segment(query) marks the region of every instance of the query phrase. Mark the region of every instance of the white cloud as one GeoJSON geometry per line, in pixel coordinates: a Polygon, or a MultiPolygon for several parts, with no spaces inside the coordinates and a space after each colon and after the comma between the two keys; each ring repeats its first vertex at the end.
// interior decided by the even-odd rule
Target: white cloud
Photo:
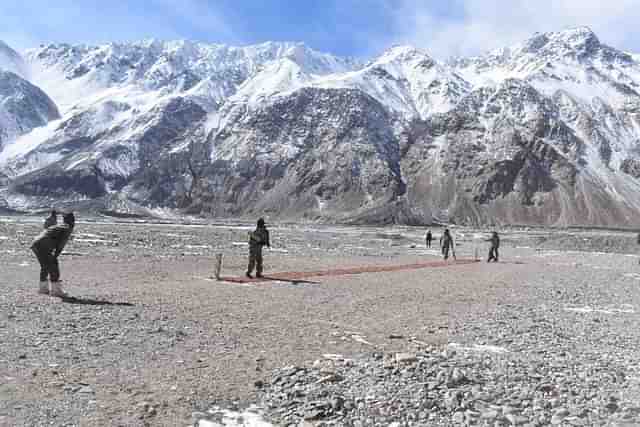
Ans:
{"type": "Polygon", "coordinates": [[[215,2],[204,0],[148,0],[144,2],[109,1],[98,8],[90,2],[70,0],[44,0],[12,1],[0,0],[0,15],[2,22],[0,29],[0,38],[15,48],[20,49],[36,46],[40,43],[60,42],[81,43],[102,43],[110,41],[121,41],[151,38],[173,39],[178,38],[216,38],[228,43],[234,40],[233,32],[221,9],[215,2]]]}
{"type": "Polygon", "coordinates": [[[640,31],[636,30],[640,17],[640,8],[637,0],[610,0],[606,2],[599,0],[455,0],[450,2],[456,14],[442,17],[442,13],[436,14],[428,3],[420,0],[401,0],[387,6],[398,32],[393,42],[413,44],[426,49],[435,56],[441,58],[453,55],[470,55],[519,42],[536,32],[557,31],[568,27],[589,26],[603,42],[618,48],[640,52],[640,31]]]}
{"type": "Polygon", "coordinates": [[[231,26],[225,18],[223,14],[212,5],[216,3],[203,0],[183,0],[179,1],[171,0],[155,0],[155,2],[161,5],[174,16],[179,17],[187,22],[191,28],[201,32],[206,32],[212,34],[227,41],[235,41],[237,38],[231,26]]]}

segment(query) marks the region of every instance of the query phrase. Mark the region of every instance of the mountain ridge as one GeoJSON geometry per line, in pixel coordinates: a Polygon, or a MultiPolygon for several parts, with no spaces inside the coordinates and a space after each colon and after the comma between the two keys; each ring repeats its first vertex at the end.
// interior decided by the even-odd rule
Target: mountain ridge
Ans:
{"type": "Polygon", "coordinates": [[[539,225],[640,225],[640,64],[638,56],[604,45],[590,29],[582,27],[556,32],[535,34],[523,42],[473,57],[436,60],[425,51],[411,46],[393,46],[366,63],[314,51],[300,43],[269,42],[241,48],[183,41],[164,42],[152,41],[91,46],[47,45],[25,54],[33,83],[51,91],[63,114],[60,120],[14,140],[0,155],[0,170],[10,178],[0,195],[8,206],[28,209],[53,203],[87,204],[99,209],[128,209],[147,212],[163,207],[218,216],[250,216],[262,213],[276,217],[325,221],[425,224],[443,220],[462,223],[513,223],[539,225]],[[89,189],[74,188],[68,176],[90,181],[89,189]],[[146,132],[156,123],[166,123],[167,130],[146,132]],[[146,152],[152,147],[158,148],[150,164],[146,152]],[[47,183],[46,171],[55,171],[56,178],[47,183]]]}

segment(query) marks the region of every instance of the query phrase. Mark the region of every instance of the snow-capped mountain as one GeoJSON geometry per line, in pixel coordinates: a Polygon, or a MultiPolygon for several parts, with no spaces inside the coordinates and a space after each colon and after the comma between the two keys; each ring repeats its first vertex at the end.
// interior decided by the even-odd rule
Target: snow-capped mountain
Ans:
{"type": "Polygon", "coordinates": [[[425,118],[432,114],[446,112],[458,103],[460,99],[470,91],[470,85],[454,71],[432,59],[424,52],[409,46],[397,46],[388,50],[361,69],[347,73],[331,75],[313,82],[315,86],[329,88],[347,88],[358,89],[370,95],[393,111],[409,116],[425,118]]]}
{"type": "Polygon", "coordinates": [[[23,75],[53,98],[63,114],[59,120],[47,120],[25,135],[13,138],[0,153],[0,169],[9,185],[0,190],[0,203],[17,208],[43,207],[55,202],[117,211],[167,207],[220,216],[268,215],[349,222],[432,222],[613,225],[640,225],[640,57],[605,45],[586,27],[536,35],[518,44],[475,57],[437,61],[420,49],[397,45],[366,63],[317,52],[299,43],[267,43],[243,48],[183,41],[149,41],[91,46],[49,45],[25,52],[23,75]]]}
{"type": "Polygon", "coordinates": [[[32,80],[50,94],[64,111],[80,101],[92,100],[86,95],[98,93],[110,88],[126,88],[165,95],[189,92],[208,97],[218,105],[237,91],[238,87],[273,61],[288,59],[309,73],[319,75],[350,70],[357,64],[353,59],[341,58],[317,52],[299,43],[281,43],[269,42],[253,46],[239,47],[191,42],[182,40],[165,42],[152,40],[131,43],[112,43],[98,46],[50,45],[27,51],[25,57],[32,70],[32,80]]]}

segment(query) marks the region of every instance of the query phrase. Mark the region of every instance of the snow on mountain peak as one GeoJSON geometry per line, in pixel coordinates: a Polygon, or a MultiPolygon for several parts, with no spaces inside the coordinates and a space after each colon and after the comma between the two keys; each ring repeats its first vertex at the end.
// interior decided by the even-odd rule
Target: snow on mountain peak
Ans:
{"type": "MultiPolygon", "coordinates": [[[[300,43],[284,42],[272,42],[240,47],[183,40],[161,41],[153,39],[124,43],[112,43],[94,46],[60,44],[46,46],[28,51],[26,57],[34,72],[34,81],[45,89],[65,111],[77,104],[82,97],[114,87],[136,86],[148,91],[160,91],[165,94],[186,91],[209,79],[209,86],[218,84],[219,88],[209,92],[220,94],[224,98],[234,93],[241,84],[261,71],[265,65],[281,58],[290,58],[310,74],[325,74],[348,71],[360,65],[356,61],[318,52],[300,43]]],[[[223,98],[216,98],[213,103],[219,104],[223,98]]]]}
{"type": "Polygon", "coordinates": [[[556,32],[539,33],[519,44],[509,47],[494,50],[483,56],[450,60],[448,64],[476,87],[496,85],[508,78],[516,78],[528,81],[546,95],[551,96],[558,90],[563,90],[584,101],[589,102],[597,96],[617,105],[625,105],[640,83],[640,65],[633,56],[600,43],[598,37],[587,27],[579,27],[556,32]]]}
{"type": "Polygon", "coordinates": [[[578,27],[569,28],[556,32],[547,33],[550,39],[555,39],[562,40],[567,43],[573,45],[580,45],[592,43],[599,44],[599,40],[595,33],[588,26],[582,26],[578,27]]]}
{"type": "Polygon", "coordinates": [[[397,61],[399,62],[415,60],[416,59],[425,60],[431,60],[431,58],[425,51],[409,45],[395,45],[385,51],[372,62],[377,63],[385,63],[397,61]]]}
{"type": "Polygon", "coordinates": [[[426,52],[411,46],[393,46],[371,61],[364,67],[352,72],[331,75],[313,82],[315,86],[327,88],[345,88],[358,89],[368,94],[393,111],[409,117],[426,117],[432,114],[450,110],[469,89],[469,85],[449,67],[434,60],[426,52]]]}
{"type": "Polygon", "coordinates": [[[580,27],[576,28],[570,28],[559,32],[537,33],[513,51],[517,54],[521,53],[534,54],[548,56],[556,55],[565,56],[575,56],[582,57],[594,54],[601,46],[599,39],[592,30],[587,27],[580,27]]]}

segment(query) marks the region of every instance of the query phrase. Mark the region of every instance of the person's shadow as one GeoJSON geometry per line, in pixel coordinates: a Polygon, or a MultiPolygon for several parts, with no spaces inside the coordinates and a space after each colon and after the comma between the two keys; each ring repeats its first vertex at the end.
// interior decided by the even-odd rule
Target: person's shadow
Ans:
{"type": "MultiPolygon", "coordinates": [[[[243,277],[230,277],[220,276],[214,280],[233,283],[240,284],[257,284],[273,282],[283,282],[288,283],[294,285],[302,285],[306,284],[317,285],[321,283],[319,282],[300,279],[292,279],[277,277],[271,277],[266,275],[259,278],[246,279],[243,277]]],[[[211,279],[215,279],[212,276],[211,279]]]]}
{"type": "Polygon", "coordinates": [[[289,283],[289,284],[296,285],[311,284],[316,285],[321,283],[319,282],[300,279],[291,279],[272,277],[266,276],[262,276],[261,281],[273,281],[289,283]]]}
{"type": "Polygon", "coordinates": [[[102,306],[106,305],[113,306],[135,306],[131,303],[121,302],[113,302],[102,300],[98,300],[87,298],[80,298],[72,296],[65,296],[60,298],[64,303],[73,304],[83,305],[102,306]]]}

